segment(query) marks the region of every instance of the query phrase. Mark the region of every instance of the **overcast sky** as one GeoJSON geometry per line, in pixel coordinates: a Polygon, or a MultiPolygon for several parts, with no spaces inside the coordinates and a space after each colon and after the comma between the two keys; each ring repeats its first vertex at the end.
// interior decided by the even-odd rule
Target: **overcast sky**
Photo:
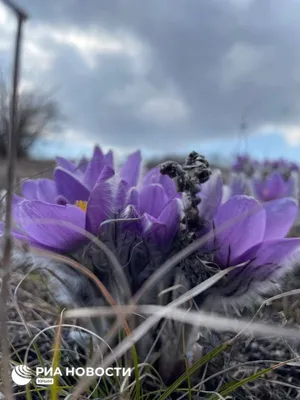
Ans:
{"type": "MultiPolygon", "coordinates": [[[[166,152],[186,152],[192,149],[228,153],[240,150],[244,144],[239,138],[240,120],[245,119],[249,136],[248,149],[260,157],[270,151],[271,156],[285,155],[294,159],[300,152],[300,0],[54,0],[50,1],[32,0],[19,0],[18,4],[28,11],[30,18],[26,24],[22,63],[23,86],[53,90],[67,118],[63,132],[44,139],[36,149],[37,153],[50,155],[54,152],[72,155],[87,153],[96,141],[106,148],[114,148],[122,154],[140,148],[148,155],[166,152]]],[[[0,67],[6,74],[11,63],[15,22],[5,7],[0,5],[0,67]]]]}

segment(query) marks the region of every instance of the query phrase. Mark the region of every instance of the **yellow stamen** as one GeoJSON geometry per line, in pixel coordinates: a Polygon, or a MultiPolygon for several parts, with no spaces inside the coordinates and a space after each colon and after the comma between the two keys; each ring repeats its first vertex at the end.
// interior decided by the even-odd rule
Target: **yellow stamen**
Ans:
{"type": "Polygon", "coordinates": [[[75,202],[75,206],[79,207],[82,210],[86,212],[87,208],[87,201],[78,200],[75,202]]]}

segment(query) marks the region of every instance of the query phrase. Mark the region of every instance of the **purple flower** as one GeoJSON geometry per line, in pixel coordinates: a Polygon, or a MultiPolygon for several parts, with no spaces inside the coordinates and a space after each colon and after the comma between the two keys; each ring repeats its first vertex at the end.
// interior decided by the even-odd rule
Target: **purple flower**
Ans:
{"type": "Polygon", "coordinates": [[[153,169],[140,181],[141,157],[139,150],[129,156],[117,175],[113,180],[114,172],[111,166],[112,158],[109,154],[104,157],[100,149],[96,147],[92,158],[84,169],[77,169],[78,165],[64,159],[59,159],[59,165],[54,172],[54,180],[48,179],[29,180],[24,182],[22,188],[24,199],[16,196],[14,200],[14,218],[18,228],[15,232],[15,236],[20,239],[28,240],[31,244],[56,250],[62,252],[70,251],[88,241],[82,232],[78,232],[64,223],[72,224],[97,236],[101,225],[106,220],[119,218],[136,219],[140,220],[126,223],[126,229],[132,229],[138,232],[141,236],[162,245],[168,244],[177,233],[179,225],[180,206],[174,182],[168,177],[160,175],[158,169],[153,169]],[[56,225],[47,224],[41,220],[57,221],[56,225]]]}
{"type": "Polygon", "coordinates": [[[300,245],[300,238],[285,238],[292,226],[298,214],[298,202],[292,198],[282,198],[260,204],[254,197],[243,195],[230,196],[223,204],[223,184],[221,174],[215,170],[210,180],[203,185],[200,194],[202,201],[198,207],[200,214],[206,221],[206,230],[202,232],[213,231],[213,239],[200,249],[200,253],[213,253],[211,260],[222,269],[242,263],[246,263],[244,267],[239,268],[229,274],[226,285],[218,289],[218,293],[224,296],[240,296],[250,292],[253,288],[257,290],[260,282],[269,282],[273,279],[285,273],[288,258],[300,245]],[[229,224],[232,219],[232,224],[223,230],[222,226],[229,224]],[[240,216],[239,221],[233,220],[240,216]]]}
{"type": "Polygon", "coordinates": [[[295,196],[295,192],[296,186],[295,178],[292,174],[286,181],[281,173],[275,171],[268,175],[264,178],[260,177],[253,177],[252,184],[254,195],[258,200],[263,202],[268,201],[275,199],[287,197],[291,197],[295,196]]]}
{"type": "Polygon", "coordinates": [[[221,171],[215,168],[209,180],[201,185],[201,190],[198,195],[201,199],[201,202],[198,207],[201,217],[208,221],[212,221],[217,211],[218,207],[232,197],[237,195],[248,194],[249,190],[247,178],[242,174],[232,174],[230,178],[230,182],[227,186],[223,182],[221,171]]]}
{"type": "MultiPolygon", "coordinates": [[[[77,164],[60,157],[57,158],[58,165],[54,171],[54,180],[48,179],[32,179],[24,181],[22,185],[22,193],[24,197],[29,200],[36,200],[63,205],[64,204],[74,204],[78,201],[87,201],[91,192],[95,186],[99,177],[104,170],[106,166],[111,167],[106,169],[106,173],[113,169],[113,157],[111,152],[104,155],[99,147],[96,146],[91,160],[84,164],[82,160],[77,164]]],[[[139,170],[141,162],[141,156],[139,151],[129,156],[120,171],[120,179],[128,183],[128,187],[135,185],[139,174],[139,170]]]]}
{"type": "Polygon", "coordinates": [[[175,183],[167,176],[161,175],[158,168],[153,168],[142,178],[137,187],[132,187],[128,192],[127,198],[125,200],[123,215],[129,218],[140,218],[139,222],[134,223],[134,227],[145,236],[154,240],[157,244],[165,246],[170,243],[177,233],[179,226],[179,219],[182,205],[179,199],[180,197],[176,190],[175,183]]]}
{"type": "Polygon", "coordinates": [[[292,198],[279,199],[262,204],[258,203],[254,198],[242,195],[233,197],[220,206],[214,220],[214,229],[215,233],[214,242],[215,251],[213,260],[222,268],[243,263],[246,265],[231,272],[228,277],[227,284],[221,291],[224,296],[235,296],[244,294],[254,285],[264,282],[269,282],[285,273],[288,259],[300,245],[300,238],[285,238],[293,224],[298,212],[298,203],[292,198]],[[244,217],[225,230],[219,232],[220,227],[240,215],[244,217]]]}
{"type": "Polygon", "coordinates": [[[95,164],[103,168],[104,165],[108,165],[113,169],[113,155],[111,150],[105,156],[99,146],[95,146],[92,159],[90,161],[83,157],[77,164],[69,160],[62,157],[56,157],[56,161],[58,166],[78,176],[82,176],[86,170],[92,169],[91,168],[95,169],[95,164]]]}
{"type": "Polygon", "coordinates": [[[234,172],[241,173],[241,172],[248,176],[252,176],[253,172],[254,174],[255,169],[259,168],[259,162],[250,158],[250,156],[246,155],[238,155],[232,166],[232,169],[234,172]]]}
{"type": "MultiPolygon", "coordinates": [[[[14,230],[14,236],[18,239],[27,241],[32,245],[44,248],[52,249],[59,252],[65,252],[72,251],[88,241],[83,232],[77,231],[76,227],[81,230],[85,230],[97,236],[99,226],[103,221],[111,216],[112,190],[108,180],[114,175],[114,171],[109,166],[105,166],[95,184],[86,201],[81,201],[79,190],[72,196],[77,199],[75,203],[57,204],[43,201],[39,199],[19,199],[14,204],[13,211],[14,221],[18,228],[14,230]],[[50,220],[55,223],[46,223],[50,220]]],[[[47,184],[44,188],[48,189],[47,184]]]]}
{"type": "Polygon", "coordinates": [[[250,157],[247,155],[238,155],[235,160],[232,166],[233,171],[238,172],[244,172],[251,162],[250,157]]]}
{"type": "Polygon", "coordinates": [[[242,173],[239,174],[233,173],[230,176],[229,183],[228,185],[224,184],[223,187],[223,194],[222,201],[223,203],[233,196],[245,194],[250,194],[249,182],[245,175],[242,173]]]}

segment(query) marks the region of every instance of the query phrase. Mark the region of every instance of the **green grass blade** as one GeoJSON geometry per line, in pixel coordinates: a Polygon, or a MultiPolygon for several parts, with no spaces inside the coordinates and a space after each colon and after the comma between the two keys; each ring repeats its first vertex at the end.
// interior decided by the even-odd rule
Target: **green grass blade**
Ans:
{"type": "Polygon", "coordinates": [[[218,355],[225,350],[231,345],[227,343],[220,345],[204,356],[197,362],[193,365],[181,376],[171,385],[169,387],[160,398],[159,400],[163,400],[167,399],[169,395],[173,393],[187,378],[196,372],[196,371],[218,355]]]}
{"type": "MultiPolygon", "coordinates": [[[[251,382],[267,373],[280,367],[284,365],[291,360],[288,360],[288,361],[280,363],[257,372],[249,377],[243,379],[239,381],[228,383],[222,387],[218,393],[222,396],[226,396],[231,393],[237,389],[250,382],[251,382]]],[[[213,396],[208,399],[210,400],[219,400],[220,396],[214,395],[213,396]]]]}

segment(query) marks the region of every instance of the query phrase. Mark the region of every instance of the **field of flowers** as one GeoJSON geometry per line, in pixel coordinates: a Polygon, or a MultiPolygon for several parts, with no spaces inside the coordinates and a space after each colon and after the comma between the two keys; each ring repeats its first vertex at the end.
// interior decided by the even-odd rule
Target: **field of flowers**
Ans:
{"type": "Polygon", "coordinates": [[[9,305],[8,328],[13,364],[26,364],[32,371],[38,366],[102,366],[119,365],[133,369],[131,378],[59,377],[52,386],[37,387],[32,380],[26,387],[14,386],[16,398],[166,399],[289,399],[300,398],[299,330],[298,273],[300,239],[297,235],[299,166],[282,160],[259,162],[245,155],[238,156],[225,184],[220,169],[211,169],[208,159],[193,151],[182,164],[168,160],[149,170],[144,169],[140,151],[131,154],[120,168],[115,168],[112,151],[104,154],[97,145],[90,160],[81,160],[76,163],[58,156],[52,178],[24,178],[12,201],[13,235],[16,245],[13,255],[12,291],[9,305]]]}

